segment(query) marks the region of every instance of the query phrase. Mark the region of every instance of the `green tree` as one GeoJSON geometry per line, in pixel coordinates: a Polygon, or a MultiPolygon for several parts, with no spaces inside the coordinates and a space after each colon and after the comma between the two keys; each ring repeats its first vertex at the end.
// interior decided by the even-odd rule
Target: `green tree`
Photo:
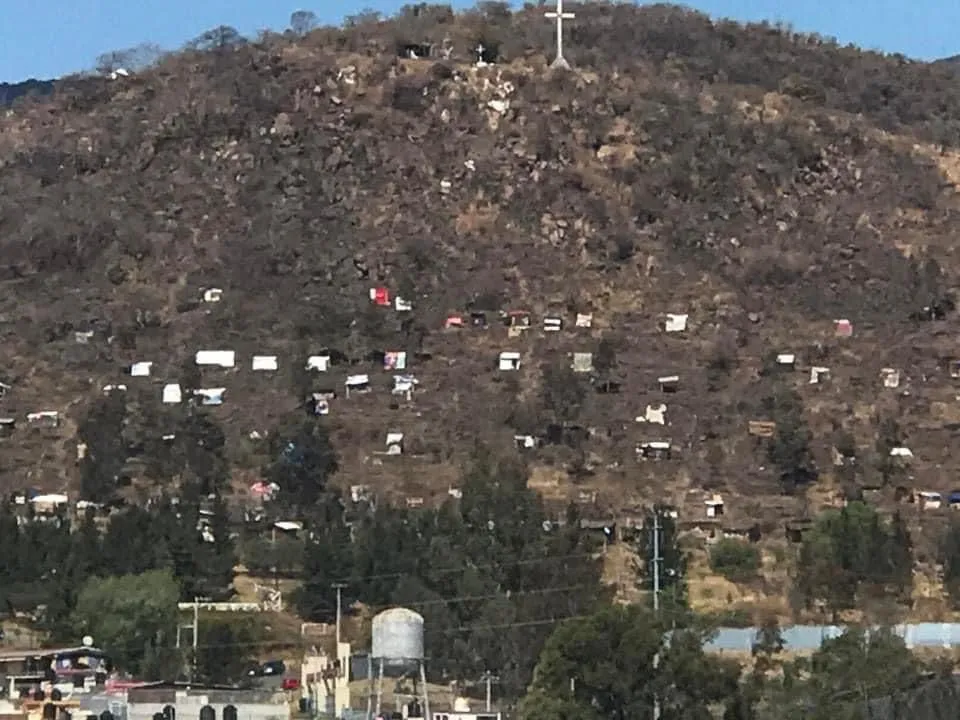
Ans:
{"type": "Polygon", "coordinates": [[[290,17],[290,26],[295,35],[301,36],[306,35],[316,27],[318,22],[317,16],[314,12],[306,10],[297,10],[292,13],[290,17]]]}
{"type": "Polygon", "coordinates": [[[328,482],[338,469],[338,459],[325,425],[317,421],[305,420],[284,425],[271,435],[269,446],[269,461],[264,470],[264,477],[280,486],[281,501],[289,507],[307,510],[322,498],[328,482]]]}
{"type": "Polygon", "coordinates": [[[784,686],[771,704],[770,718],[809,718],[813,720],[854,719],[863,718],[864,706],[872,700],[915,687],[922,677],[923,667],[906,647],[902,639],[888,629],[879,629],[868,632],[860,628],[850,628],[837,638],[825,640],[821,648],[808,660],[797,660],[785,675],[798,680],[784,686]]]}
{"type": "Polygon", "coordinates": [[[960,607],[960,521],[953,519],[947,528],[941,541],[940,554],[941,563],[943,568],[943,579],[944,587],[954,608],[960,607]]]}
{"type": "MultiPolygon", "coordinates": [[[[541,499],[527,487],[527,469],[514,453],[502,455],[482,445],[476,447],[459,483],[463,496],[437,509],[402,510],[382,503],[355,522],[350,591],[366,604],[391,605],[400,602],[422,613],[427,621],[426,643],[432,677],[476,678],[486,669],[498,668],[503,693],[516,697],[527,685],[553,619],[587,614],[610,597],[602,582],[597,540],[581,531],[579,519],[572,515],[562,528],[551,527],[541,499]]],[[[325,582],[317,590],[333,597],[325,582]]]]}
{"type": "Polygon", "coordinates": [[[110,516],[103,541],[101,562],[103,573],[109,575],[134,575],[162,567],[166,559],[166,540],[162,532],[162,526],[156,514],[137,506],[131,506],[110,516]]]}
{"type": "Polygon", "coordinates": [[[115,392],[99,398],[92,404],[78,426],[78,437],[86,446],[86,453],[80,464],[80,485],[83,498],[97,502],[101,502],[112,498],[116,490],[117,482],[127,458],[127,448],[123,436],[126,413],[126,407],[123,393],[115,392]]]}
{"type": "Polygon", "coordinates": [[[81,586],[73,616],[74,637],[90,635],[96,644],[108,652],[119,667],[137,676],[145,669],[145,660],[160,649],[172,647],[176,631],[179,590],[178,583],[169,570],[154,570],[142,574],[103,578],[92,576],[81,586]]]}
{"type": "Polygon", "coordinates": [[[776,430],[768,448],[768,459],[778,468],[782,485],[786,492],[792,492],[817,478],[816,468],[810,448],[811,433],[804,418],[802,401],[795,391],[785,386],[780,386],[773,395],[767,398],[764,403],[765,409],[776,425],[776,430]]]}
{"type": "Polygon", "coordinates": [[[891,575],[890,579],[891,585],[901,602],[909,602],[913,588],[913,570],[914,564],[912,539],[907,524],[899,510],[894,513],[890,524],[887,556],[889,560],[891,575]]]}
{"type": "Polygon", "coordinates": [[[908,559],[909,551],[909,536],[901,523],[891,527],[882,521],[874,508],[862,502],[851,502],[839,510],[833,509],[822,512],[802,543],[799,557],[797,584],[808,603],[816,600],[824,602],[833,613],[852,608],[864,593],[876,594],[893,593],[899,597],[907,596],[912,586],[912,559],[908,559]],[[894,544],[900,548],[893,552],[894,544]]]}
{"type": "Polygon", "coordinates": [[[244,671],[247,665],[258,657],[258,644],[262,642],[264,635],[264,627],[259,618],[248,614],[222,613],[206,613],[200,618],[198,636],[198,649],[196,657],[196,677],[201,683],[218,684],[238,683],[244,679],[244,671]]]}
{"type": "Polygon", "coordinates": [[[713,571],[734,582],[745,582],[755,578],[761,564],[761,555],[759,550],[756,546],[738,539],[725,537],[711,547],[709,555],[710,566],[713,571]]]}
{"type": "Polygon", "coordinates": [[[552,720],[556,718],[614,718],[622,720],[646,720],[653,717],[654,700],[658,699],[665,718],[690,718],[709,717],[711,705],[735,697],[740,666],[703,653],[703,644],[708,634],[703,628],[690,627],[673,631],[668,642],[669,624],[642,606],[606,606],[586,618],[567,621],[558,626],[545,643],[535,670],[533,684],[520,705],[519,716],[525,720],[552,720]]]}
{"type": "Polygon", "coordinates": [[[550,421],[559,425],[565,425],[576,420],[580,413],[585,397],[585,389],[578,374],[573,372],[569,365],[560,359],[546,366],[543,372],[541,397],[544,409],[550,421]]]}
{"type": "Polygon", "coordinates": [[[617,342],[610,337],[604,337],[599,341],[594,358],[594,368],[600,378],[605,379],[609,378],[615,372],[618,365],[617,350],[617,342]]]}
{"type": "Polygon", "coordinates": [[[228,600],[233,594],[234,567],[236,563],[236,555],[234,542],[231,536],[228,508],[222,497],[216,495],[211,504],[210,531],[208,537],[212,537],[212,541],[200,542],[197,553],[200,567],[198,595],[219,600],[228,600]]]}
{"type": "MultiPolygon", "coordinates": [[[[294,599],[300,616],[316,622],[334,622],[336,611],[336,590],[332,584],[343,582],[351,573],[352,550],[350,529],[347,525],[343,505],[339,494],[330,492],[318,503],[310,517],[310,539],[304,544],[302,552],[303,582],[294,599]]],[[[341,592],[342,611],[346,611],[356,598],[353,585],[348,582],[341,592]]]]}
{"type": "Polygon", "coordinates": [[[902,445],[902,432],[895,418],[887,417],[880,421],[875,446],[877,471],[885,484],[894,484],[902,481],[905,476],[905,469],[899,459],[891,455],[891,450],[902,445]]]}
{"type": "Polygon", "coordinates": [[[66,643],[76,642],[76,637],[72,637],[71,616],[76,605],[79,591],[86,579],[92,576],[97,576],[102,570],[102,550],[100,534],[92,511],[88,511],[83,517],[77,530],[70,538],[69,549],[60,571],[53,576],[51,598],[45,614],[45,625],[52,639],[66,643]]]}
{"type": "Polygon", "coordinates": [[[226,487],[229,476],[229,464],[225,455],[226,441],[224,432],[214,417],[202,410],[191,408],[180,420],[176,428],[174,443],[175,465],[181,480],[181,494],[194,503],[211,494],[216,494],[226,487]]]}

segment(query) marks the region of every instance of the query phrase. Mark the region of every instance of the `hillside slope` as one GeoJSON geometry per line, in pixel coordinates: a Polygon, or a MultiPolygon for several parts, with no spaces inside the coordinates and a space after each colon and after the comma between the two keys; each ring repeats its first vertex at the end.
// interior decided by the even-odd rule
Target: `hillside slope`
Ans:
{"type": "MultiPolygon", "coordinates": [[[[891,503],[895,484],[949,491],[958,463],[949,450],[959,417],[949,362],[956,353],[949,293],[955,282],[960,92],[949,69],[871,54],[771,28],[717,23],[679,8],[593,4],[578,6],[568,41],[573,72],[549,72],[551,29],[538,11],[451,16],[430,7],[385,23],[358,19],[351,27],[175,55],[141,76],[61,85],[53,98],[21,105],[0,123],[0,262],[4,414],[18,419],[14,434],[0,442],[4,486],[78,489],[76,430],[106,384],[125,382],[129,436],[159,438],[188,410],[159,402],[165,382],[227,389],[223,406],[206,409],[224,428],[238,486],[247,486],[264,459],[265,444],[250,439],[302,412],[311,391],[336,389],[328,420],[341,460],[340,480],[397,496],[444,497],[475,437],[511,446],[514,434],[543,435],[550,422],[580,426],[589,437],[531,450],[532,481],[553,499],[596,497],[595,513],[624,512],[665,497],[700,519],[706,492],[724,492],[729,516],[779,523],[829,494],[795,492],[794,473],[775,468],[747,421],[774,419],[768,399],[788,386],[797,389],[811,436],[816,491],[836,480],[873,487],[889,445],[908,445],[915,456],[909,472],[885,490],[891,503]],[[378,353],[403,350],[419,383],[410,401],[390,393],[393,382],[378,353]],[[235,350],[237,368],[190,370],[197,350],[235,350]],[[448,59],[399,57],[406,45],[448,41],[448,59]],[[855,445],[861,470],[843,474],[832,466],[833,445],[855,445]],[[411,313],[375,305],[368,294],[378,286],[413,302],[411,313]],[[511,337],[496,315],[500,311],[529,311],[532,327],[511,337]],[[670,460],[637,461],[637,443],[671,441],[670,460]],[[574,352],[594,352],[595,383],[566,369],[574,352]],[[25,415],[49,409],[63,414],[59,429],[33,430],[25,415]],[[305,359],[328,350],[336,361],[327,373],[304,374],[305,359]],[[369,372],[373,392],[345,397],[345,378],[369,372]],[[406,433],[404,457],[381,457],[388,431],[406,433]],[[771,375],[770,353],[796,353],[796,369],[771,375]],[[666,404],[666,425],[636,422],[648,405],[666,404]],[[252,355],[278,355],[278,372],[251,372],[252,355]],[[519,372],[497,371],[500,351],[520,352],[519,372]],[[689,314],[684,332],[663,332],[666,313],[689,314]],[[479,42],[498,57],[482,68],[468,50],[479,42]],[[151,377],[124,377],[125,367],[153,361],[151,377]],[[489,329],[470,328],[470,310],[488,312],[489,329]],[[679,375],[677,393],[662,394],[658,378],[679,375]],[[883,387],[881,370],[901,370],[898,388],[883,387]],[[812,366],[830,367],[830,381],[810,384],[812,366]],[[852,337],[836,337],[835,319],[851,320],[852,337]],[[466,315],[467,328],[445,329],[451,314],[466,315]],[[560,333],[541,329],[548,315],[563,319],[560,333]],[[596,392],[606,379],[620,383],[620,393],[596,392]],[[223,289],[220,302],[202,301],[208,288],[223,289]],[[593,327],[575,327],[576,315],[589,313],[593,327]]],[[[134,456],[145,446],[130,439],[123,454],[134,456]]]]}

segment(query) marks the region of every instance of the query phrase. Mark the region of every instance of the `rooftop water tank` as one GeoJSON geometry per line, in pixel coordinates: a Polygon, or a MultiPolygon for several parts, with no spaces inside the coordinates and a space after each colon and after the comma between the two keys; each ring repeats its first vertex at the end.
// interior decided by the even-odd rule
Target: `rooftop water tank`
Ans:
{"type": "Polygon", "coordinates": [[[372,657],[377,667],[382,659],[385,668],[394,671],[404,669],[412,669],[424,660],[424,620],[422,616],[411,610],[404,608],[392,608],[377,614],[372,620],[372,657]]]}

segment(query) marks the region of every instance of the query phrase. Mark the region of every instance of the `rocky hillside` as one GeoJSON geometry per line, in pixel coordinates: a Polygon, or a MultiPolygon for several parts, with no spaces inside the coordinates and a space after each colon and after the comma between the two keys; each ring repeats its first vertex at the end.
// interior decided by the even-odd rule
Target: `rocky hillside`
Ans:
{"type": "Polygon", "coordinates": [[[126,385],[122,451],[131,480],[170,483],[144,457],[191,409],[161,402],[164,385],[225,390],[222,405],[202,409],[223,427],[238,488],[248,486],[264,462],[270,431],[313,407],[312,393],[330,391],[328,424],[341,457],[340,482],[427,501],[444,496],[477,437],[512,448],[515,435],[532,435],[531,482],[551,499],[590,499],[598,516],[666,498],[700,520],[708,493],[722,493],[731,522],[766,520],[771,528],[834,497],[876,487],[887,504],[914,488],[950,492],[959,462],[949,448],[960,419],[950,361],[957,355],[951,288],[955,285],[960,88],[948,68],[869,53],[774,28],[723,23],[672,6],[580,5],[567,40],[572,71],[551,71],[552,28],[537,8],[511,14],[495,2],[456,18],[443,8],[421,5],[386,23],[366,16],[301,37],[271,36],[172,55],[151,70],[127,78],[61,82],[53,97],[21,104],[0,122],[0,319],[3,335],[1,412],[17,422],[0,444],[5,488],[79,489],[77,435],[111,383],[126,385]],[[235,350],[235,368],[194,367],[200,350],[235,350]],[[670,457],[643,459],[639,444],[670,442],[670,457]],[[394,376],[407,373],[418,380],[411,395],[393,394],[394,376]],[[389,432],[404,432],[403,456],[384,455],[389,432]],[[406,371],[385,370],[383,354],[406,351],[406,371]],[[346,378],[367,373],[371,392],[345,392],[346,378]],[[252,371],[253,355],[277,356],[278,370],[252,371]],[[332,358],[325,373],[302,370],[311,355],[332,358]],[[26,418],[42,410],[61,414],[57,428],[26,418]],[[519,370],[498,370],[501,352],[519,353],[519,370]],[[149,377],[124,375],[133,363],[151,362],[149,377]],[[896,446],[909,447],[913,460],[889,460],[896,446]],[[884,368],[900,371],[897,381],[881,379],[884,368]]]}

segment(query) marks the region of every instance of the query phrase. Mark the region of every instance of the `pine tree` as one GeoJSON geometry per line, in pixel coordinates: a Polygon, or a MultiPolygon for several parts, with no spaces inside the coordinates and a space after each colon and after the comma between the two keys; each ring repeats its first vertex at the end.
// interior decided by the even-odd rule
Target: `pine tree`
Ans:
{"type": "MultiPolygon", "coordinates": [[[[337,494],[329,492],[316,510],[310,524],[310,536],[304,546],[303,569],[304,581],[295,599],[299,614],[314,621],[331,622],[336,618],[336,590],[332,587],[333,583],[344,580],[351,574],[351,548],[350,529],[346,525],[341,502],[337,494]]],[[[348,586],[342,590],[343,609],[352,604],[357,587],[348,586]]]]}
{"type": "Polygon", "coordinates": [[[236,556],[234,542],[231,536],[228,510],[226,502],[217,494],[211,504],[212,513],[210,524],[210,533],[214,541],[202,543],[202,596],[226,600],[233,596],[233,571],[236,561],[236,556]]]}
{"type": "Polygon", "coordinates": [[[913,549],[911,536],[907,525],[899,511],[894,514],[890,528],[889,549],[886,555],[890,560],[891,570],[891,584],[901,601],[907,601],[911,597],[913,586],[913,549]]]}

